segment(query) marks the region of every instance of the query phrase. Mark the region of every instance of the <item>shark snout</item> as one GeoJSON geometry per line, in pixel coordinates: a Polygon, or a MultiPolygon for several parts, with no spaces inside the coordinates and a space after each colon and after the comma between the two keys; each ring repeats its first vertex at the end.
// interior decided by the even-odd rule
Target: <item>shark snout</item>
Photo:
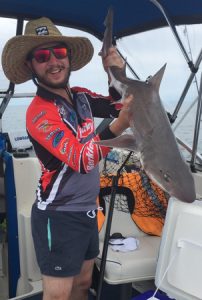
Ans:
{"type": "Polygon", "coordinates": [[[170,194],[179,200],[183,202],[190,203],[191,203],[196,200],[196,194],[194,182],[192,183],[189,182],[188,184],[183,184],[179,186],[179,184],[170,194]]]}
{"type": "Polygon", "coordinates": [[[190,203],[191,203],[196,200],[196,194],[194,180],[192,175],[187,166],[183,172],[160,172],[157,174],[161,173],[159,177],[153,177],[152,179],[165,191],[172,197],[174,197],[183,202],[190,203]]]}

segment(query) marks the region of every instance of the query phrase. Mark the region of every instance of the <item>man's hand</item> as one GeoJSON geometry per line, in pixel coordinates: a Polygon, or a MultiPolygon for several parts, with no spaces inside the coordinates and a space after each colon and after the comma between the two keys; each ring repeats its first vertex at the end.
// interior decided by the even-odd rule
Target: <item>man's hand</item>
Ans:
{"type": "Polygon", "coordinates": [[[108,73],[108,71],[107,69],[112,66],[116,66],[120,68],[124,68],[125,66],[124,60],[121,57],[118,53],[115,47],[111,47],[108,52],[108,55],[106,57],[102,58],[103,66],[106,72],[108,73]]]}
{"type": "Polygon", "coordinates": [[[131,104],[134,100],[132,95],[130,95],[124,99],[122,108],[121,109],[118,118],[110,125],[110,129],[112,133],[113,133],[117,136],[121,135],[125,129],[126,130],[129,126],[130,128],[130,116],[131,112],[130,107],[131,104]]]}

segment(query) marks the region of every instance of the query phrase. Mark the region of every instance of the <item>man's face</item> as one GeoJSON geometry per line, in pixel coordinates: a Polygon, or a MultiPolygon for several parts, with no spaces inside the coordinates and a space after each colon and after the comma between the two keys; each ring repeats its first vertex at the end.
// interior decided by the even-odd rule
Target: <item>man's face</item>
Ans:
{"type": "Polygon", "coordinates": [[[70,74],[70,64],[68,56],[69,54],[67,48],[67,56],[64,55],[65,47],[60,44],[56,43],[49,43],[41,46],[37,48],[33,51],[31,60],[28,61],[28,65],[32,70],[35,74],[39,82],[49,87],[54,88],[63,88],[67,86],[69,80],[70,74]]]}

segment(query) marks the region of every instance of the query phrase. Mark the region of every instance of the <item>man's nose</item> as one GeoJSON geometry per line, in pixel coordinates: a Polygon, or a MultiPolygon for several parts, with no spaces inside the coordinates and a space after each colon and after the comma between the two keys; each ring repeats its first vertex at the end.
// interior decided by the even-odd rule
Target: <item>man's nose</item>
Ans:
{"type": "Polygon", "coordinates": [[[53,62],[57,61],[57,59],[54,54],[54,53],[51,52],[50,55],[49,62],[53,62]]]}

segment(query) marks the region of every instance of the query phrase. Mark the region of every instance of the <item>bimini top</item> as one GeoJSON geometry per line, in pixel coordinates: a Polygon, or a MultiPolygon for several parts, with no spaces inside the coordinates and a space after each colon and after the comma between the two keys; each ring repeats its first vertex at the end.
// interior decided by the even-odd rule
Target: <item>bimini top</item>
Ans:
{"type": "MultiPolygon", "coordinates": [[[[75,0],[71,1],[65,0],[45,0],[41,1],[31,0],[0,0],[0,16],[27,19],[31,19],[45,16],[51,19],[56,24],[78,29],[91,33],[100,39],[103,37],[104,27],[103,21],[110,6],[112,6],[114,11],[114,34],[115,38],[120,38],[129,35],[161,27],[167,26],[167,22],[159,8],[154,4],[157,0],[75,0]]],[[[187,24],[194,24],[201,23],[202,17],[202,0],[158,0],[158,2],[163,6],[174,25],[187,24]]]]}

